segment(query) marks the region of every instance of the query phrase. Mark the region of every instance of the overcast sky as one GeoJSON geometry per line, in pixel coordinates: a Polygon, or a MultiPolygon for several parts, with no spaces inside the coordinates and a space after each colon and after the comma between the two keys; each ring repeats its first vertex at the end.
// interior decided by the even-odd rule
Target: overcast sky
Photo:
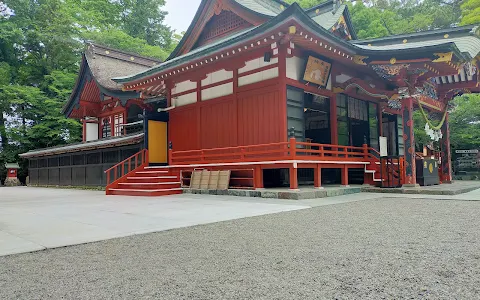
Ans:
{"type": "Polygon", "coordinates": [[[201,0],[166,0],[166,5],[163,9],[169,12],[166,18],[165,23],[178,32],[186,31],[192,20],[200,4],[201,0]]]}

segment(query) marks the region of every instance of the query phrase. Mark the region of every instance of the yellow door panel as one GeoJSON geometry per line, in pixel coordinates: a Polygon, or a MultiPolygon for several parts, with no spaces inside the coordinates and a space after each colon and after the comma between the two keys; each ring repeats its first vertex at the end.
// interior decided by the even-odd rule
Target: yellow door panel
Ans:
{"type": "Polygon", "coordinates": [[[167,123],[159,121],[148,120],[148,139],[149,163],[167,163],[167,123]]]}

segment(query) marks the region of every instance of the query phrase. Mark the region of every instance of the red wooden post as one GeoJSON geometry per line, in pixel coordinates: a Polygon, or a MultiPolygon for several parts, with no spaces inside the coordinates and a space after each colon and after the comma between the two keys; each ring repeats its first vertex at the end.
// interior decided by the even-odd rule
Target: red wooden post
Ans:
{"type": "Polygon", "coordinates": [[[413,98],[410,98],[402,100],[403,130],[404,134],[405,158],[405,186],[417,186],[416,175],[416,169],[415,144],[414,131],[413,108],[413,98]]]}
{"type": "Polygon", "coordinates": [[[122,169],[121,167],[122,173],[121,171],[121,176],[125,175],[125,171],[124,173],[125,169],[125,164],[123,161],[122,165],[122,169]]]}
{"type": "Polygon", "coordinates": [[[321,173],[322,169],[320,165],[321,164],[317,164],[316,168],[314,168],[314,187],[318,189],[322,189],[321,184],[321,173]]]}
{"type": "Polygon", "coordinates": [[[348,166],[346,165],[343,166],[341,173],[341,185],[347,187],[348,187],[348,166]]]}
{"type": "Polygon", "coordinates": [[[363,144],[363,148],[364,158],[366,161],[368,158],[368,146],[367,144],[363,144]]]}
{"type": "Polygon", "coordinates": [[[138,165],[138,155],[135,155],[135,169],[138,165]]]}
{"type": "Polygon", "coordinates": [[[85,142],[86,140],[86,123],[85,116],[83,120],[82,135],[82,141],[85,142]]]}
{"type": "Polygon", "coordinates": [[[110,171],[108,171],[107,174],[107,185],[111,184],[110,183],[110,171]]]}
{"type": "Polygon", "coordinates": [[[289,141],[290,149],[290,155],[292,160],[295,160],[296,156],[296,139],[293,137],[291,137],[289,141]]]}
{"type": "Polygon", "coordinates": [[[173,151],[174,150],[170,149],[168,151],[168,164],[171,165],[173,164],[173,151]]]}
{"type": "Polygon", "coordinates": [[[241,160],[244,161],[245,157],[245,148],[243,147],[241,147],[241,160]]]}
{"type": "Polygon", "coordinates": [[[324,157],[324,147],[322,144],[320,147],[319,145],[320,157],[324,157]]]}
{"type": "Polygon", "coordinates": [[[289,168],[289,173],[290,189],[295,190],[299,189],[298,188],[298,174],[297,169],[295,164],[293,164],[292,167],[289,168]]]}
{"type": "Polygon", "coordinates": [[[203,162],[205,159],[204,155],[204,151],[202,149],[201,152],[201,161],[203,162]]]}
{"type": "Polygon", "coordinates": [[[257,189],[264,188],[263,181],[263,171],[261,167],[261,166],[255,168],[255,181],[254,179],[255,185],[255,189],[257,189]]]}

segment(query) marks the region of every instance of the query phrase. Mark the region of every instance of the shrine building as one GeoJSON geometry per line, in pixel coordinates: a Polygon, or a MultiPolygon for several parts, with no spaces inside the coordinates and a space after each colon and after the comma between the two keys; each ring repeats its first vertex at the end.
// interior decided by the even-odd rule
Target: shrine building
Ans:
{"type": "Polygon", "coordinates": [[[278,0],[203,0],[186,34],[165,63],[92,44],[87,46],[77,84],[64,111],[67,117],[82,119],[84,126],[84,143],[31,151],[20,156],[30,159],[30,182],[48,185],[105,185],[108,194],[133,195],[163,195],[179,193],[193,185],[192,171],[229,171],[228,189],[258,189],[286,186],[294,190],[307,184],[318,188],[330,184],[364,184],[393,187],[452,182],[448,116],[452,99],[459,94],[480,92],[479,60],[480,44],[477,26],[467,26],[366,40],[357,40],[347,6],[335,1],[328,1],[310,9],[303,9],[296,3],[290,5],[278,0]],[[441,145],[439,153],[417,153],[413,125],[413,111],[419,109],[427,124],[426,132],[441,145]],[[139,131],[129,130],[138,125],[139,131]]]}

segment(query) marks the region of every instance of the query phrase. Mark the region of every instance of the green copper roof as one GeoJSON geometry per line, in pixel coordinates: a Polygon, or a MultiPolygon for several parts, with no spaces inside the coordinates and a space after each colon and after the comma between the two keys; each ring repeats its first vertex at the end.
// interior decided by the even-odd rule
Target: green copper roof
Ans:
{"type": "Polygon", "coordinates": [[[469,53],[473,53],[476,48],[476,43],[472,41],[466,44],[472,43],[468,47],[460,42],[444,41],[436,43],[418,43],[395,45],[397,47],[383,46],[379,46],[371,47],[357,43],[351,43],[337,37],[310,18],[304,10],[296,2],[276,17],[261,25],[237,33],[196,49],[184,55],[176,57],[146,71],[131,76],[114,78],[113,80],[120,83],[126,83],[147,77],[162,72],[172,70],[184,63],[212,55],[225,48],[239,45],[243,43],[247,40],[260,37],[280,26],[287,21],[294,19],[304,28],[316,33],[328,42],[335,44],[337,48],[351,53],[379,58],[391,58],[394,54],[398,59],[402,57],[414,57],[417,53],[428,54],[432,54],[436,52],[448,52],[453,51],[455,55],[461,59],[466,60],[465,56],[460,52],[458,47],[462,47],[462,49],[468,49],[469,53]]]}
{"type": "Polygon", "coordinates": [[[279,14],[283,11],[281,7],[283,4],[283,8],[284,7],[288,6],[288,4],[284,4],[278,1],[270,0],[233,0],[237,3],[248,9],[257,13],[272,17],[275,16],[279,14]]]}
{"type": "Polygon", "coordinates": [[[478,55],[480,52],[480,38],[474,34],[478,28],[478,27],[470,25],[471,26],[466,26],[439,30],[435,30],[404,35],[398,35],[375,39],[352,41],[352,43],[363,49],[374,50],[402,50],[449,44],[454,44],[459,51],[466,55],[471,59],[478,55]]]}
{"type": "Polygon", "coordinates": [[[364,45],[357,44],[357,46],[363,49],[374,50],[402,50],[418,48],[430,46],[435,46],[447,44],[452,43],[457,47],[459,51],[465,54],[468,54],[470,58],[474,58],[476,56],[480,53],[480,39],[476,37],[472,36],[464,36],[466,37],[449,38],[445,39],[423,41],[419,42],[404,43],[378,46],[372,44],[372,46],[364,45]]]}
{"type": "MultiPolygon", "coordinates": [[[[345,5],[340,6],[336,11],[334,15],[332,12],[333,8],[333,0],[329,0],[304,11],[311,17],[315,17],[315,21],[321,26],[326,29],[330,29],[345,11],[346,21],[352,32],[350,32],[352,38],[356,39],[356,35],[353,29],[348,11],[345,5]],[[319,13],[317,16],[316,12],[318,8],[319,13]],[[334,16],[338,17],[334,21],[334,16]]],[[[280,0],[232,0],[233,2],[255,14],[269,18],[273,18],[277,16],[287,9],[292,5],[280,0]]],[[[199,20],[201,13],[205,8],[209,0],[202,0],[195,16],[192,22],[180,42],[167,59],[167,61],[172,59],[178,55],[180,50],[194,29],[195,25],[199,20]]]]}
{"type": "Polygon", "coordinates": [[[334,14],[333,11],[328,11],[322,14],[312,17],[312,21],[313,20],[317,23],[324,28],[328,30],[331,29],[343,14],[346,8],[346,5],[341,5],[336,11],[334,14]]]}

